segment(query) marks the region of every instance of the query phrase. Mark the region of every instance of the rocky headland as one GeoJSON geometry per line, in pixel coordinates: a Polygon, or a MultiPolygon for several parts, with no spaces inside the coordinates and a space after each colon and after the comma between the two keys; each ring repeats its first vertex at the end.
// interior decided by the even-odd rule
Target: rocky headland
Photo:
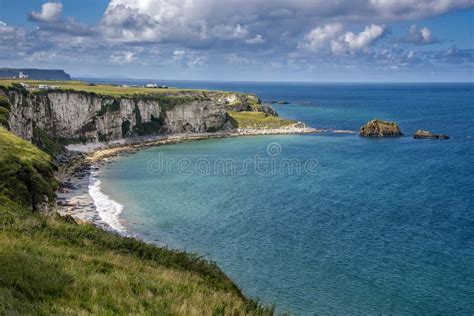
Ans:
{"type": "Polygon", "coordinates": [[[80,82],[55,83],[54,89],[42,90],[35,87],[36,82],[29,81],[27,87],[14,81],[0,83],[0,123],[16,135],[36,145],[44,151],[55,157],[59,167],[58,178],[60,182],[57,192],[57,210],[60,214],[73,216],[77,221],[88,221],[102,227],[107,226],[95,212],[94,202],[88,192],[89,180],[92,172],[108,158],[121,154],[133,152],[145,147],[156,146],[200,139],[257,135],[294,134],[320,133],[324,131],[309,127],[302,123],[281,118],[271,105],[263,105],[257,96],[249,94],[214,91],[179,89],[165,89],[122,88],[111,86],[88,85],[80,82]]]}

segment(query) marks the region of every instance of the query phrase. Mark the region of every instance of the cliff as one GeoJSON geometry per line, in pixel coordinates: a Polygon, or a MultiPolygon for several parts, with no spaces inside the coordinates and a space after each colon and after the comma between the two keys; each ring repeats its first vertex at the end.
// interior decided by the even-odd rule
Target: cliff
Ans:
{"type": "Polygon", "coordinates": [[[0,78],[9,78],[18,77],[20,72],[21,72],[28,76],[29,79],[40,80],[71,80],[70,75],[64,72],[64,70],[54,69],[31,69],[9,68],[0,68],[0,78]]]}
{"type": "Polygon", "coordinates": [[[84,91],[68,86],[45,90],[25,88],[15,83],[10,85],[0,86],[0,101],[4,103],[3,117],[11,131],[24,139],[36,143],[46,143],[50,139],[59,140],[63,143],[110,141],[120,140],[131,136],[175,133],[212,132],[235,128],[235,121],[228,113],[239,113],[243,111],[258,113],[263,116],[276,117],[277,113],[271,107],[260,105],[260,101],[256,96],[247,94],[197,90],[177,90],[163,91],[123,90],[120,95],[117,90],[106,88],[98,90],[97,86],[90,86],[91,91],[84,91]]]}

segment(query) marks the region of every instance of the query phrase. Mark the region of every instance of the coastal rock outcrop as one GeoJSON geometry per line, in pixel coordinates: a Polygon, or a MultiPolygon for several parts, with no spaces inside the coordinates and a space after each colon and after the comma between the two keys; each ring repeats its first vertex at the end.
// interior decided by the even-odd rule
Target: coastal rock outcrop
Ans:
{"type": "Polygon", "coordinates": [[[404,136],[398,125],[394,122],[390,122],[376,119],[370,121],[365,125],[360,128],[360,136],[371,137],[393,137],[404,136]]]}
{"type": "Polygon", "coordinates": [[[417,130],[413,136],[414,139],[449,139],[449,137],[448,135],[440,134],[433,134],[432,132],[424,130],[417,130]]]}
{"type": "Polygon", "coordinates": [[[103,142],[119,140],[132,136],[160,134],[213,132],[225,129],[229,126],[227,111],[260,111],[273,115],[277,115],[273,108],[261,105],[260,100],[254,95],[249,94],[196,90],[186,90],[146,95],[103,95],[90,92],[71,90],[30,91],[16,87],[0,89],[0,95],[3,99],[8,100],[8,126],[11,131],[26,140],[35,142],[35,137],[49,136],[66,143],[77,142],[103,142]]]}

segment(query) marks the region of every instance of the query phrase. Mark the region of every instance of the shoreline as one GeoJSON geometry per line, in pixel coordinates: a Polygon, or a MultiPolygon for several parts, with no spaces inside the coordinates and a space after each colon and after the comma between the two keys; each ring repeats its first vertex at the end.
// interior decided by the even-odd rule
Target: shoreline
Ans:
{"type": "Polygon", "coordinates": [[[297,124],[277,129],[242,129],[209,133],[197,133],[164,135],[144,137],[117,141],[106,144],[100,143],[94,143],[70,145],[66,148],[71,155],[59,162],[63,169],[58,175],[60,185],[57,191],[57,203],[54,211],[62,216],[71,216],[77,223],[88,223],[106,230],[131,237],[120,222],[119,216],[124,207],[100,191],[101,181],[96,177],[100,172],[100,168],[109,163],[112,158],[127,154],[132,154],[143,149],[159,146],[175,144],[191,141],[248,136],[295,135],[332,133],[337,134],[346,133],[351,134],[355,132],[338,130],[332,131],[312,128],[297,124]]]}

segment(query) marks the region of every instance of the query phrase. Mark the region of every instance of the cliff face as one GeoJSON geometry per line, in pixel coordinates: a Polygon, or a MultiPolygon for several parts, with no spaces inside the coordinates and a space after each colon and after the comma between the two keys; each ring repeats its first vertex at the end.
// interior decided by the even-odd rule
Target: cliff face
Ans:
{"type": "Polygon", "coordinates": [[[38,130],[54,138],[67,139],[71,141],[108,141],[117,140],[134,135],[144,135],[162,133],[201,132],[210,132],[224,129],[230,127],[227,111],[258,110],[261,106],[255,106],[260,102],[256,96],[234,93],[195,91],[181,91],[165,94],[139,96],[117,97],[99,95],[80,91],[38,91],[32,92],[16,87],[0,91],[9,102],[10,108],[8,123],[10,130],[24,139],[31,141],[38,130]]]}

